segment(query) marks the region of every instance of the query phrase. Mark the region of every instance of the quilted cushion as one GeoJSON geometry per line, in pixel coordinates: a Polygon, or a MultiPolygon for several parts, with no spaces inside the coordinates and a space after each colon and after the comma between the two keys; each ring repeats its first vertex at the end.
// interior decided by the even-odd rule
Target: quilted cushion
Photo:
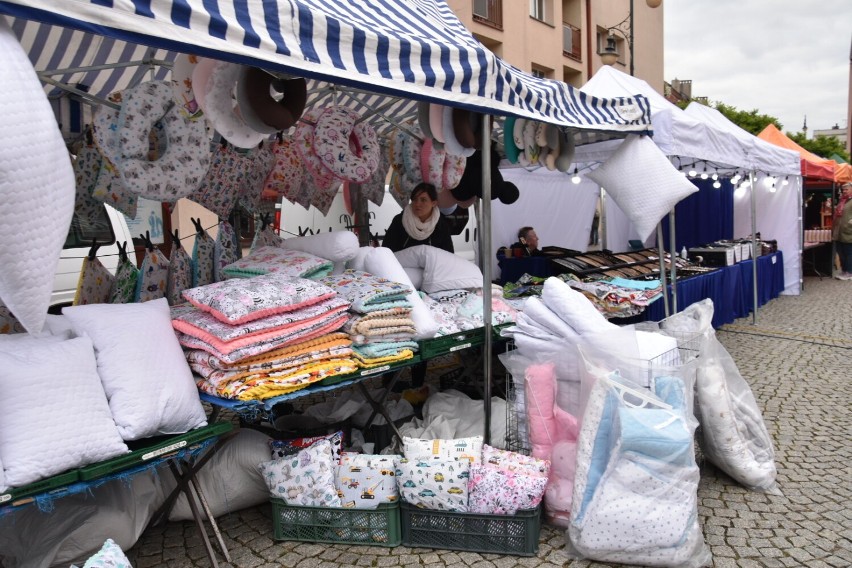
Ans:
{"type": "Polygon", "coordinates": [[[517,472],[535,476],[547,478],[550,470],[550,461],[538,459],[534,457],[493,447],[484,443],[482,450],[482,461],[485,466],[500,470],[517,472]]]}
{"type": "Polygon", "coordinates": [[[5,21],[0,23],[0,82],[3,88],[3,108],[0,114],[0,173],[0,257],[0,299],[31,334],[41,332],[50,302],[55,272],[72,218],[75,198],[75,179],[71,161],[51,107],[29,59],[5,21]],[[34,223],[33,219],[50,219],[49,223],[34,223]]]}
{"type": "Polygon", "coordinates": [[[0,389],[4,393],[0,400],[0,458],[4,467],[5,481],[9,486],[18,487],[78,467],[117,456],[128,452],[114,421],[99,377],[91,339],[82,337],[61,341],[55,339],[16,342],[14,350],[0,352],[0,389]]]}
{"type": "Polygon", "coordinates": [[[269,488],[271,496],[283,499],[288,505],[319,507],[341,507],[341,502],[334,483],[334,467],[330,441],[323,440],[291,456],[261,463],[260,467],[269,488]]]}
{"type": "Polygon", "coordinates": [[[467,438],[449,439],[422,439],[403,437],[404,454],[407,459],[412,460],[424,458],[438,458],[446,460],[457,459],[465,459],[473,463],[481,463],[483,439],[481,435],[467,438]]]}
{"type": "Polygon", "coordinates": [[[139,270],[136,291],[136,302],[144,302],[165,297],[167,285],[169,266],[169,259],[157,248],[146,252],[139,270]]]}
{"type": "Polygon", "coordinates": [[[483,274],[476,264],[452,253],[427,245],[419,245],[395,252],[396,257],[404,268],[424,268],[421,289],[428,294],[448,290],[455,290],[467,288],[481,288],[483,283],[483,274]]]}
{"type": "Polygon", "coordinates": [[[278,247],[260,247],[244,258],[226,265],[222,269],[223,276],[232,277],[249,277],[266,274],[274,273],[294,278],[318,278],[329,274],[333,267],[333,263],[310,253],[289,250],[278,247]]]}
{"type": "Polygon", "coordinates": [[[645,241],[654,231],[658,223],[678,202],[698,189],[675,168],[649,137],[629,135],[610,158],[600,167],[586,175],[605,189],[633,224],[636,229],[640,240],[645,241]]]}
{"type": "Polygon", "coordinates": [[[533,509],[541,502],[548,480],[546,476],[532,475],[517,471],[501,470],[478,464],[473,464],[470,471],[469,496],[469,512],[481,514],[499,514],[514,515],[518,510],[533,509]]]}
{"type": "Polygon", "coordinates": [[[351,507],[363,509],[374,509],[383,503],[390,503],[398,501],[398,493],[395,472],[395,461],[402,456],[381,455],[344,454],[341,458],[336,477],[336,486],[344,507],[351,507]]]}
{"type": "Polygon", "coordinates": [[[332,297],[337,294],[333,289],[319,282],[298,278],[292,279],[285,275],[274,273],[246,279],[232,279],[201,287],[185,290],[183,294],[184,298],[199,309],[209,313],[222,322],[234,325],[255,320],[278,313],[291,312],[332,297]]]}
{"type": "Polygon", "coordinates": [[[437,459],[428,458],[414,459],[398,460],[396,475],[401,498],[410,504],[429,509],[462,512],[466,512],[468,505],[468,487],[470,464],[469,460],[437,459]]]}
{"type": "Polygon", "coordinates": [[[343,448],[344,433],[342,430],[331,434],[323,436],[307,437],[284,440],[270,440],[269,443],[273,459],[281,459],[296,454],[302,450],[312,446],[321,441],[326,440],[331,443],[331,450],[334,463],[338,463],[342,454],[343,448]]]}
{"type": "Polygon", "coordinates": [[[163,434],[183,433],[206,424],[206,419],[191,372],[172,328],[168,304],[165,297],[140,304],[97,304],[69,307],[63,310],[77,335],[87,334],[94,344],[97,357],[98,370],[118,429],[125,440],[132,440],[163,434]]]}

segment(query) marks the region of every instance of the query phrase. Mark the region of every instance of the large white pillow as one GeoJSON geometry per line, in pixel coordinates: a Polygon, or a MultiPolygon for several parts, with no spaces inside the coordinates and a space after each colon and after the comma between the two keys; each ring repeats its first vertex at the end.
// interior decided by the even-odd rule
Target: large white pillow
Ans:
{"type": "Polygon", "coordinates": [[[118,429],[125,440],[134,440],[158,435],[183,433],[206,424],[206,418],[191,372],[172,328],[168,304],[165,297],[143,303],[131,304],[96,304],[68,307],[63,310],[77,335],[89,335],[94,345],[99,373],[118,429]]]}
{"type": "Polygon", "coordinates": [[[78,338],[62,341],[51,340],[18,342],[16,350],[0,352],[0,456],[4,469],[5,483],[12,487],[19,487],[68,470],[111,458],[128,452],[114,421],[98,374],[92,343],[89,338],[78,338]]]}
{"type": "Polygon", "coordinates": [[[395,252],[396,257],[404,268],[423,268],[423,275],[420,289],[428,294],[446,290],[455,290],[467,288],[482,288],[483,282],[483,274],[477,265],[461,257],[447,251],[427,245],[419,245],[395,252]]]}
{"type": "Polygon", "coordinates": [[[586,175],[605,189],[634,225],[641,241],[645,241],[654,231],[658,223],[678,202],[698,189],[679,172],[650,138],[645,136],[629,135],[610,158],[600,167],[586,175]]]}
{"type": "Polygon", "coordinates": [[[334,262],[345,262],[355,257],[359,249],[358,237],[352,231],[333,231],[314,235],[290,238],[282,241],[280,246],[286,249],[309,253],[334,262]]]}
{"type": "Polygon", "coordinates": [[[0,24],[0,77],[3,93],[3,107],[0,115],[0,254],[0,299],[30,333],[39,333],[44,323],[50,301],[56,267],[70,226],[75,200],[75,179],[70,157],[43,88],[29,59],[13,32],[3,19],[0,24]],[[33,222],[37,219],[50,219],[47,223],[33,222]]]}

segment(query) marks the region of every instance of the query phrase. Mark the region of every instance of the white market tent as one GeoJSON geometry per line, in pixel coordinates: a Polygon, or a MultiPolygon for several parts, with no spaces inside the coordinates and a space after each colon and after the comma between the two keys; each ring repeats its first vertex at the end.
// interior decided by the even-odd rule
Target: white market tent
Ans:
{"type": "MultiPolygon", "coordinates": [[[[287,3],[259,0],[182,0],[106,2],[99,0],[58,3],[53,0],[0,0],[0,15],[6,15],[49,92],[56,86],[66,90],[85,83],[90,100],[103,103],[111,91],[133,85],[133,81],[168,76],[163,70],[179,51],[263,68],[269,71],[334,84],[331,99],[337,101],[337,86],[372,97],[368,102],[350,101],[382,132],[381,123],[390,114],[413,115],[412,107],[399,102],[400,98],[422,100],[497,115],[516,115],[579,130],[601,131],[617,135],[649,132],[650,120],[647,100],[640,96],[604,100],[576,90],[562,82],[536,78],[508,65],[484,47],[463,26],[443,0],[291,0],[287,3]]],[[[483,158],[482,246],[490,247],[490,160],[483,158]]],[[[483,288],[490,297],[490,257],[482,259],[484,277],[483,288]]],[[[490,336],[490,301],[484,301],[485,335],[490,336]]],[[[485,376],[490,376],[490,343],[486,341],[485,376]]],[[[310,84],[314,93],[325,89],[324,85],[310,84]]],[[[490,401],[490,383],[486,381],[485,399],[490,401]]],[[[488,133],[489,121],[483,121],[483,135],[488,133]]],[[[486,436],[490,415],[486,409],[486,436]]]]}
{"type": "MultiPolygon", "coordinates": [[[[749,133],[733,123],[718,111],[702,104],[691,102],[684,111],[689,115],[699,118],[729,132],[740,139],[748,150],[745,156],[749,163],[748,170],[756,173],[756,182],[753,186],[755,197],[756,230],[763,235],[775,239],[784,257],[784,294],[798,295],[801,289],[801,229],[802,179],[799,153],[769,143],[749,133]]],[[[734,232],[741,235],[750,234],[752,229],[751,191],[740,190],[734,192],[734,232]]]]}

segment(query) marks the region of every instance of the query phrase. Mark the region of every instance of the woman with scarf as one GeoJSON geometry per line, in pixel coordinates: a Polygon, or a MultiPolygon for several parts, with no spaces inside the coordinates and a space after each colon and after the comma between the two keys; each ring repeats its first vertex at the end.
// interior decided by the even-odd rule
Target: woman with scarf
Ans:
{"type": "Polygon", "coordinates": [[[835,209],[835,215],[833,221],[833,237],[836,242],[836,247],[837,253],[840,259],[841,272],[835,275],[835,278],[842,280],[852,280],[852,201],[852,182],[846,182],[841,187],[841,197],[835,209]]]}
{"type": "Polygon", "coordinates": [[[449,223],[441,214],[437,205],[437,190],[432,184],[420,183],[412,190],[409,203],[400,214],[395,216],[386,232],[382,245],[395,252],[410,247],[420,245],[429,245],[453,253],[454,250],[449,223]]]}

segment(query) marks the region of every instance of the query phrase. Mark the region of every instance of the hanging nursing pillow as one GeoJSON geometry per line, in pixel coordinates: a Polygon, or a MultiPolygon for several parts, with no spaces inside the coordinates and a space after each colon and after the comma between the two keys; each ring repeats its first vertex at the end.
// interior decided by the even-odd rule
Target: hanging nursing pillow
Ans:
{"type": "Polygon", "coordinates": [[[305,182],[318,188],[330,188],[335,182],[335,177],[323,164],[315,151],[315,124],[324,109],[313,109],[304,115],[303,120],[299,122],[293,136],[293,141],[306,170],[305,182]]]}
{"type": "Polygon", "coordinates": [[[232,96],[242,70],[242,66],[233,63],[217,61],[214,65],[209,79],[206,86],[204,98],[206,107],[205,113],[212,126],[229,142],[240,148],[247,149],[256,147],[260,142],[268,137],[268,133],[260,132],[253,129],[248,125],[243,117],[239,115],[232,96]]]}
{"type": "Polygon", "coordinates": [[[304,112],[307,100],[307,92],[306,81],[301,78],[286,80],[279,79],[256,67],[247,67],[243,70],[237,91],[237,97],[240,102],[240,110],[244,117],[252,116],[257,118],[264,125],[276,131],[286,130],[295,125],[304,112]],[[273,90],[284,95],[278,100],[272,94],[273,90]]]}
{"type": "Polygon", "coordinates": [[[125,91],[118,123],[119,156],[117,166],[123,184],[129,191],[148,199],[173,202],[192,193],[200,184],[210,163],[209,139],[203,121],[194,121],[187,118],[173,102],[171,84],[160,81],[150,81],[125,91]],[[167,140],[167,147],[157,160],[148,160],[149,135],[156,122],[160,124],[167,140]]]}
{"type": "Polygon", "coordinates": [[[475,150],[473,146],[472,135],[469,131],[469,125],[463,127],[467,122],[467,116],[460,114],[467,112],[449,107],[444,107],[443,114],[443,123],[444,146],[447,153],[451,155],[463,156],[467,157],[473,154],[475,150]],[[467,148],[457,137],[458,133],[462,133],[462,138],[471,144],[467,148]],[[458,113],[458,119],[454,119],[454,114],[458,113]],[[459,128],[459,132],[456,132],[456,124],[459,128]]]}
{"type": "Polygon", "coordinates": [[[196,99],[193,87],[193,74],[199,59],[196,55],[180,54],[175,58],[172,70],[172,78],[173,94],[174,100],[186,117],[192,119],[198,118],[202,115],[202,111],[196,99]]]}
{"type": "Polygon", "coordinates": [[[206,96],[208,83],[212,74],[213,69],[217,60],[206,58],[199,58],[192,71],[191,81],[193,90],[194,99],[203,113],[207,112],[206,96]]]}
{"type": "Polygon", "coordinates": [[[454,156],[446,152],[444,148],[437,148],[433,140],[427,137],[423,142],[420,153],[420,167],[424,181],[435,186],[439,192],[444,189],[449,190],[457,186],[464,172],[466,158],[462,156],[454,156]]]}
{"type": "Polygon", "coordinates": [[[357,183],[366,182],[379,165],[379,146],[377,134],[373,128],[365,122],[358,122],[360,117],[358,113],[346,107],[334,106],[326,109],[319,117],[314,133],[314,150],[326,168],[339,178],[357,183]]]}

